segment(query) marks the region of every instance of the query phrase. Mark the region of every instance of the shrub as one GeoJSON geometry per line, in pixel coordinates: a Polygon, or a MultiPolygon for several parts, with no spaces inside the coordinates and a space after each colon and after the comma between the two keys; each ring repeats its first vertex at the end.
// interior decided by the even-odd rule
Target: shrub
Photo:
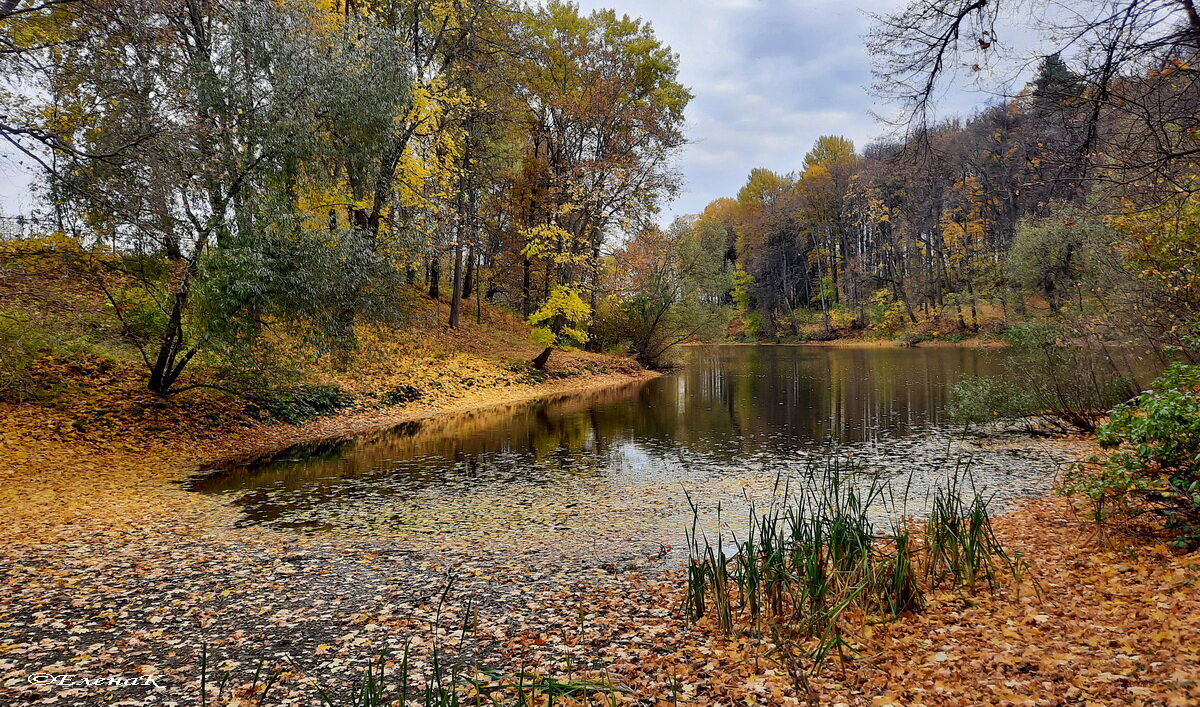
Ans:
{"type": "Polygon", "coordinates": [[[404,384],[393,388],[385,392],[382,398],[383,402],[388,405],[397,405],[410,403],[420,400],[423,396],[422,391],[412,385],[404,384]]]}
{"type": "Polygon", "coordinates": [[[1071,478],[1070,489],[1090,497],[1097,510],[1097,520],[1103,520],[1105,511],[1115,507],[1126,513],[1153,513],[1163,518],[1167,528],[1175,534],[1178,546],[1194,547],[1200,544],[1200,394],[1194,386],[1200,378],[1200,367],[1176,364],[1157,384],[1161,389],[1146,392],[1129,402],[1113,409],[1109,421],[1097,428],[1097,439],[1103,447],[1112,450],[1107,458],[1094,460],[1101,466],[1100,474],[1087,474],[1077,469],[1071,478]]]}
{"type": "Polygon", "coordinates": [[[952,389],[949,407],[958,422],[969,424],[1036,416],[1054,424],[1091,432],[1113,406],[1129,398],[1135,392],[1131,381],[1118,372],[1103,348],[1060,343],[1074,337],[1070,331],[1047,324],[1028,324],[1011,327],[1005,334],[1010,345],[1003,363],[1004,375],[992,380],[969,377],[952,389]]]}
{"type": "Polygon", "coordinates": [[[835,329],[851,329],[856,327],[859,323],[855,311],[842,305],[835,305],[829,309],[829,316],[830,326],[835,329]]]}
{"type": "Polygon", "coordinates": [[[20,318],[0,312],[0,400],[23,401],[33,397],[35,385],[29,370],[30,366],[47,347],[47,338],[45,333],[20,318]]]}
{"type": "Polygon", "coordinates": [[[290,422],[296,422],[321,415],[333,413],[352,404],[355,399],[337,385],[321,385],[307,384],[276,391],[259,397],[255,400],[260,406],[274,417],[290,422]]]}
{"type": "Polygon", "coordinates": [[[894,334],[902,330],[906,322],[907,313],[903,303],[892,299],[891,294],[888,290],[884,289],[875,292],[866,308],[867,317],[872,329],[882,334],[894,334]]]}
{"type": "Polygon", "coordinates": [[[1015,388],[1011,382],[1001,377],[983,377],[973,376],[958,382],[952,387],[947,412],[949,419],[954,423],[967,427],[984,424],[995,421],[1012,420],[1028,416],[1032,410],[1036,410],[1036,402],[1030,391],[1015,388]]]}
{"type": "Polygon", "coordinates": [[[48,374],[46,368],[55,368],[64,362],[82,363],[86,359],[89,366],[98,361],[100,366],[109,366],[112,362],[102,347],[86,334],[76,334],[63,327],[54,328],[33,314],[15,309],[10,310],[0,309],[0,401],[24,402],[51,398],[65,381],[58,370],[48,374]]]}

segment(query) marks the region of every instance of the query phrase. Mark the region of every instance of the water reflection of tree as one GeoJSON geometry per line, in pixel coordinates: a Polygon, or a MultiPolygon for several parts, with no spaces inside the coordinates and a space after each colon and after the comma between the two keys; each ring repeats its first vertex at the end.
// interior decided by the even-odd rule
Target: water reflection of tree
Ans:
{"type": "Polygon", "coordinates": [[[948,385],[965,374],[994,373],[997,363],[979,351],[953,348],[930,350],[871,349],[827,349],[784,347],[741,347],[695,352],[688,368],[680,374],[673,401],[660,400],[646,416],[652,434],[659,433],[700,452],[732,448],[744,453],[817,444],[856,442],[871,439],[880,432],[899,433],[940,422],[948,385]]]}
{"type": "Polygon", "coordinates": [[[536,460],[549,460],[562,449],[601,452],[608,447],[603,434],[598,432],[612,429],[608,418],[596,418],[593,409],[612,408],[636,395],[639,383],[587,393],[553,396],[532,401],[498,405],[408,422],[389,429],[344,440],[335,440],[289,448],[270,461],[246,466],[195,484],[198,490],[214,492],[270,484],[292,486],[386,472],[391,468],[460,467],[464,470],[479,472],[478,462],[481,457],[523,455],[536,460]]]}
{"type": "Polygon", "coordinates": [[[290,494],[296,503],[348,505],[359,499],[403,501],[424,493],[467,494],[482,487],[509,484],[555,485],[606,476],[615,484],[627,475],[676,474],[682,479],[697,468],[737,468],[751,458],[768,462],[808,446],[867,440],[882,432],[894,434],[939,421],[949,385],[963,375],[993,373],[997,362],[974,350],[825,349],[786,347],[714,347],[693,349],[689,365],[679,373],[643,383],[435,417],[332,446],[291,450],[285,459],[211,484],[206,490],[251,489],[240,502],[263,510],[280,504],[290,494]]]}

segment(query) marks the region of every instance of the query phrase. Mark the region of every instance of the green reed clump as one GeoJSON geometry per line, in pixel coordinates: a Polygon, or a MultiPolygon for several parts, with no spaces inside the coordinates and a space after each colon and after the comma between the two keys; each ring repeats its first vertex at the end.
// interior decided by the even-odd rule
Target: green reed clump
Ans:
{"type": "Polygon", "coordinates": [[[973,591],[982,580],[992,590],[1001,576],[1014,574],[1014,564],[994,534],[987,502],[974,488],[966,489],[964,483],[969,483],[969,477],[956,471],[934,490],[924,529],[924,541],[926,546],[925,573],[933,587],[945,585],[973,591]]]}
{"type": "Polygon", "coordinates": [[[1015,568],[993,533],[986,501],[966,482],[966,469],[956,469],[945,485],[933,490],[928,520],[920,527],[897,522],[885,531],[877,531],[872,518],[895,510],[889,485],[834,456],[807,468],[803,487],[795,492],[785,488],[763,511],[751,502],[744,537],[729,533],[731,552],[726,552],[726,531],[719,529],[714,543],[699,531],[699,510],[692,502],[693,522],[688,538],[690,553],[684,611],[694,621],[713,614],[722,630],[730,633],[742,619],[754,633],[776,633],[781,625],[802,639],[816,639],[810,654],[815,666],[846,647],[845,626],[849,615],[895,617],[924,608],[926,591],[946,585],[970,591],[983,581],[992,588],[1002,572],[1015,568]]]}

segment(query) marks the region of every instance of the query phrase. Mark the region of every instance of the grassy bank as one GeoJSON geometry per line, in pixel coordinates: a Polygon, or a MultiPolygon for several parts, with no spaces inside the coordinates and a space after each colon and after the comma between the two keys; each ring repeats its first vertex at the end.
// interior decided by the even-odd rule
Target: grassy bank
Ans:
{"type": "Polygon", "coordinates": [[[455,329],[445,326],[449,302],[427,298],[415,288],[399,294],[409,302],[401,321],[358,325],[350,347],[317,346],[296,330],[266,325],[260,341],[265,350],[201,354],[190,366],[176,393],[164,398],[147,390],[147,366],[126,323],[108,306],[103,284],[72,276],[70,253],[59,252],[54,243],[31,242],[6,243],[4,278],[0,278],[0,405],[6,423],[0,433],[10,446],[30,442],[64,442],[141,449],[182,438],[204,439],[222,448],[242,448],[249,439],[257,447],[358,431],[439,411],[509,401],[650,376],[630,359],[580,352],[556,352],[542,371],[529,363],[543,348],[531,340],[530,327],[511,311],[479,301],[455,329]]]}
{"type": "MultiPolygon", "coordinates": [[[[392,296],[404,306],[389,319],[368,321],[345,315],[352,332],[332,339],[310,326],[261,316],[250,342],[235,338],[199,345],[170,396],[154,395],[147,389],[159,325],[147,304],[146,321],[112,304],[125,284],[114,276],[90,272],[79,263],[89,256],[71,239],[49,237],[0,243],[0,400],[11,418],[37,417],[37,430],[76,440],[183,433],[230,432],[280,421],[299,422],[336,413],[345,418],[408,415],[414,410],[438,410],[469,399],[473,405],[487,401],[486,391],[507,390],[495,397],[500,401],[535,390],[558,391],[644,374],[630,359],[579,352],[556,352],[542,371],[530,363],[544,348],[533,342],[530,326],[509,308],[473,301],[456,328],[447,327],[448,298],[432,299],[417,285],[400,285],[392,296]]],[[[208,321],[209,333],[220,327],[208,321]]]]}

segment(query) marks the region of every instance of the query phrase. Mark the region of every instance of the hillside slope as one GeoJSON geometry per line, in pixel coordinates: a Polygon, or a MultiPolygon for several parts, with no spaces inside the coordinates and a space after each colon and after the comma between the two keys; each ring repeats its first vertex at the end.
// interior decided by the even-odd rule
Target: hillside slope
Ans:
{"type": "MultiPolygon", "coordinates": [[[[631,359],[575,351],[554,353],[544,371],[535,370],[529,363],[542,349],[531,341],[528,327],[514,312],[482,302],[472,304],[458,329],[446,327],[448,304],[425,297],[416,288],[402,294],[407,304],[403,316],[393,323],[356,326],[356,345],[350,349],[312,353],[315,347],[289,333],[276,336],[270,353],[285,359],[277,371],[253,379],[276,381],[272,386],[240,390],[230,384],[228,365],[214,359],[198,360],[186,375],[180,393],[164,399],[146,390],[147,367],[123,324],[107,304],[103,281],[84,277],[75,261],[83,254],[68,240],[43,239],[0,243],[0,408],[9,422],[24,421],[23,427],[40,437],[109,443],[123,435],[216,434],[282,422],[299,422],[336,413],[342,418],[369,418],[381,423],[416,410],[431,411],[468,402],[473,405],[623,380],[647,375],[631,359]]],[[[244,365],[253,366],[260,361],[250,356],[244,365]]]]}

